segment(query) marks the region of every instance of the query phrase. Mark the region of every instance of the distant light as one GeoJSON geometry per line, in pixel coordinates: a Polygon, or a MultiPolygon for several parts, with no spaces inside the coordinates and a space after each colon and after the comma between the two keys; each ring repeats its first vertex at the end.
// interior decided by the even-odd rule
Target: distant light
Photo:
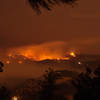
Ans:
{"type": "Polygon", "coordinates": [[[60,60],[60,58],[57,58],[55,59],[60,60]]]}
{"type": "Polygon", "coordinates": [[[13,100],[18,100],[18,97],[17,96],[13,96],[12,99],[13,100]]]}
{"type": "Polygon", "coordinates": [[[74,52],[70,52],[70,56],[75,57],[76,57],[76,54],[74,52]]]}
{"type": "Polygon", "coordinates": [[[11,54],[8,54],[8,57],[14,58],[15,56],[11,54]]]}
{"type": "Polygon", "coordinates": [[[80,65],[83,63],[79,62],[77,63],[80,65]]]}
{"type": "Polygon", "coordinates": [[[6,61],[7,64],[10,64],[10,61],[6,61]]]}
{"type": "Polygon", "coordinates": [[[24,63],[22,61],[18,61],[19,65],[20,64],[24,63]]]}
{"type": "Polygon", "coordinates": [[[12,54],[8,54],[9,57],[12,57],[12,54]]]}

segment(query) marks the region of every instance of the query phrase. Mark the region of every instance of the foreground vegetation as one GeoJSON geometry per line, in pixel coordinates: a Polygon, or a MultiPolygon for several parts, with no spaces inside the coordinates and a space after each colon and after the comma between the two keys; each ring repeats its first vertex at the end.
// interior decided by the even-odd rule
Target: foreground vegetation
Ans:
{"type": "MultiPolygon", "coordinates": [[[[1,86],[0,91],[0,100],[13,100],[15,99],[13,97],[16,96],[17,99],[16,98],[15,100],[44,100],[67,100],[67,96],[66,98],[65,94],[60,94],[59,92],[55,92],[57,91],[57,86],[56,81],[64,77],[58,72],[53,70],[53,68],[49,68],[45,73],[42,78],[38,80],[38,87],[35,88],[38,88],[38,92],[27,90],[31,92],[26,92],[26,89],[23,90],[21,95],[19,94],[18,94],[21,90],[16,94],[16,92],[14,93],[6,88],[5,86],[1,86]]],[[[76,88],[77,92],[73,95],[73,99],[76,100],[99,100],[100,98],[100,66],[98,66],[98,68],[94,71],[90,70],[92,69],[86,68],[86,72],[82,73],[81,73],[76,77],[78,78],[76,78],[71,81],[72,85],[76,88]]]]}

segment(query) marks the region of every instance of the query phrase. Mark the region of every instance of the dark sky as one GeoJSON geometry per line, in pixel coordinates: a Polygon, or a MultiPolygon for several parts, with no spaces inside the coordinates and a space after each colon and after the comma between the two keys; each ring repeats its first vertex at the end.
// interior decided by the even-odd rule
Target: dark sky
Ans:
{"type": "Polygon", "coordinates": [[[44,43],[46,42],[59,41],[63,41],[67,43],[73,47],[78,48],[84,48],[83,51],[85,50],[88,53],[95,53],[100,54],[100,0],[80,0],[78,6],[76,6],[73,8],[66,6],[55,7],[52,12],[44,11],[44,9],[41,15],[37,15],[31,8],[27,1],[28,0],[0,0],[0,48],[5,48],[27,45],[44,43]]]}

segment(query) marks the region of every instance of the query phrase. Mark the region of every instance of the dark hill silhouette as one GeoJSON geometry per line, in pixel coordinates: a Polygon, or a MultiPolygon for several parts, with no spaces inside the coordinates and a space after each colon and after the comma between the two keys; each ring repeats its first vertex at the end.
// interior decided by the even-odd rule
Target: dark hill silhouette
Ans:
{"type": "Polygon", "coordinates": [[[77,92],[74,97],[74,100],[100,100],[100,65],[94,72],[90,71],[92,70],[88,68],[86,69],[86,73],[81,73],[75,81],[72,81],[73,85],[77,88],[77,92]]]}

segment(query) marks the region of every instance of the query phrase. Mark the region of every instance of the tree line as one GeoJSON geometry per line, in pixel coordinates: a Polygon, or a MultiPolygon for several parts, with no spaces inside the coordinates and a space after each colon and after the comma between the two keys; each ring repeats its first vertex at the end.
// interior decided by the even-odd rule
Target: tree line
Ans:
{"type": "MultiPolygon", "coordinates": [[[[83,72],[78,75],[77,78],[74,79],[70,82],[72,83],[75,88],[76,86],[77,91],[74,95],[74,97],[73,95],[74,100],[99,100],[100,98],[100,66],[99,66],[94,70],[96,71],[92,71],[90,68],[86,68],[86,72],[84,74],[83,72]]],[[[61,78],[62,75],[56,71],[53,70],[53,68],[49,68],[45,73],[46,74],[44,74],[42,79],[38,81],[39,89],[37,96],[37,99],[35,100],[66,100],[68,99],[64,96],[66,95],[58,94],[54,91],[56,91],[56,81],[61,78]]],[[[11,93],[5,86],[1,86],[0,91],[0,100],[10,100],[11,98],[11,93]]],[[[0,64],[1,68],[0,66],[1,69],[3,65],[4,67],[4,65],[1,61],[0,64]]],[[[27,100],[26,98],[25,100],[27,100]]],[[[31,100],[33,100],[32,98],[31,100]]]]}

